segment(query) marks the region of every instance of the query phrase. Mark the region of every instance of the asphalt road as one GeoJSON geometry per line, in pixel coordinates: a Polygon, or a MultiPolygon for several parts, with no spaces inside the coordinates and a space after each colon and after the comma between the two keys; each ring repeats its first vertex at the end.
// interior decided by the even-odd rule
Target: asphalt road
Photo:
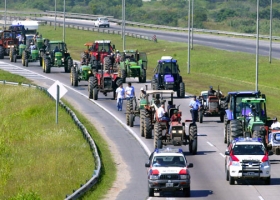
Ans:
{"type": "MultiPolygon", "coordinates": [[[[25,76],[30,79],[39,81],[42,86],[46,87],[51,85],[54,80],[58,80],[67,86],[69,91],[66,95],[76,103],[80,105],[80,111],[86,113],[100,121],[100,126],[104,127],[107,135],[113,139],[126,163],[129,167],[131,178],[127,185],[126,189],[120,192],[117,199],[121,200],[126,199],[176,199],[184,199],[180,193],[176,194],[168,193],[163,194],[163,197],[158,197],[148,198],[146,170],[144,164],[149,157],[145,153],[153,150],[153,139],[145,139],[140,136],[139,129],[139,119],[136,119],[135,126],[126,130],[126,126],[110,118],[110,124],[108,119],[108,115],[93,102],[88,100],[87,82],[80,82],[78,87],[75,88],[70,86],[70,74],[64,73],[62,68],[52,68],[50,74],[44,74],[38,63],[30,63],[29,68],[22,68],[20,63],[16,63],[16,68],[6,59],[0,61],[0,69],[2,69],[25,76]],[[135,133],[136,137],[133,137],[131,133],[135,133]],[[51,78],[51,80],[46,79],[51,78]]],[[[198,124],[198,155],[189,155],[187,146],[182,147],[186,154],[188,162],[194,164],[194,168],[190,169],[192,178],[191,187],[191,199],[242,199],[246,200],[251,199],[267,199],[274,200],[279,199],[280,193],[279,187],[280,183],[280,169],[279,167],[280,161],[279,157],[274,155],[270,157],[272,166],[271,179],[271,185],[263,185],[262,182],[241,182],[231,187],[225,178],[224,165],[224,153],[226,146],[223,142],[223,124],[219,122],[219,118],[215,117],[205,118],[203,124],[198,124]]],[[[125,123],[125,109],[121,112],[116,110],[116,102],[110,99],[112,95],[110,92],[107,97],[100,94],[97,103],[108,110],[122,122],[125,123]]],[[[190,97],[187,93],[186,98],[180,99],[175,99],[175,104],[180,105],[180,108],[183,112],[183,119],[190,119],[190,115],[188,107],[190,97]]],[[[137,83],[137,79],[130,80],[136,89],[137,94],[144,85],[137,83]]],[[[224,45],[227,37],[222,37],[220,47],[227,48],[230,46],[224,45]]],[[[236,38],[229,38],[228,43],[236,44],[232,41],[236,38]]],[[[234,45],[236,49],[243,50],[242,46],[234,45]]],[[[200,40],[195,34],[195,41],[200,40]]],[[[162,30],[162,37],[169,37],[164,35],[162,30]]],[[[251,39],[246,42],[251,44],[251,39]]],[[[184,39],[179,40],[184,42],[184,39]]]]}

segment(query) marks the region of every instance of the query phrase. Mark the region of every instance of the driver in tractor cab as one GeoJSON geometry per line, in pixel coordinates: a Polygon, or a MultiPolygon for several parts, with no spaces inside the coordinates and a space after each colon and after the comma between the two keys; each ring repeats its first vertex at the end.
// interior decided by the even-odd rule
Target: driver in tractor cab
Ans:
{"type": "Polygon", "coordinates": [[[58,47],[57,45],[54,50],[54,56],[56,52],[60,52],[59,48],[58,47]]]}
{"type": "Polygon", "coordinates": [[[36,45],[32,42],[30,44],[30,50],[35,50],[36,49],[36,45]]]}
{"type": "Polygon", "coordinates": [[[216,91],[213,89],[213,86],[210,86],[208,92],[208,96],[214,96],[216,91]]]}
{"type": "Polygon", "coordinates": [[[168,74],[166,73],[171,73],[171,71],[169,67],[167,65],[164,70],[165,73],[168,74]]]}
{"type": "Polygon", "coordinates": [[[167,129],[165,130],[169,130],[169,124],[170,118],[168,116],[167,111],[166,113],[164,106],[165,108],[165,104],[166,103],[162,102],[160,107],[157,109],[157,114],[159,122],[160,121],[166,121],[166,125],[167,129]]]}
{"type": "Polygon", "coordinates": [[[172,115],[170,121],[171,119],[171,122],[168,133],[170,134],[172,129],[172,122],[179,122],[180,124],[181,120],[181,117],[177,110],[174,110],[174,113],[172,115]]]}

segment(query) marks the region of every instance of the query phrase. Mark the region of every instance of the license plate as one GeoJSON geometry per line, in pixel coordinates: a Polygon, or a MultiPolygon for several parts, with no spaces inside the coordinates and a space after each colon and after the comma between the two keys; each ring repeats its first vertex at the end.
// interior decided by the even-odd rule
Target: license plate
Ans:
{"type": "Polygon", "coordinates": [[[255,173],[253,172],[248,172],[247,175],[255,175],[255,173]]]}
{"type": "Polygon", "coordinates": [[[166,187],[173,187],[173,183],[166,183],[166,187]]]}

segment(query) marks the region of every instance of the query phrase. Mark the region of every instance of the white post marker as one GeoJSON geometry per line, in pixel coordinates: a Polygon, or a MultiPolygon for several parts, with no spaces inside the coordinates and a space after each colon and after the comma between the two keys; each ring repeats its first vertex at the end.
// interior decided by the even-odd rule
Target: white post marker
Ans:
{"type": "Polygon", "coordinates": [[[58,81],[57,81],[47,90],[56,101],[56,122],[58,125],[58,109],[59,99],[63,97],[67,92],[68,90],[58,81]]]}

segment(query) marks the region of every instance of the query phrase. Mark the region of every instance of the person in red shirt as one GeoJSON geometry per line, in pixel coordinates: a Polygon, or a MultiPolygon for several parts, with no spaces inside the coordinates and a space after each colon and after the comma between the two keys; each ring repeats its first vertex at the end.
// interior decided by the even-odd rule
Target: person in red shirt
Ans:
{"type": "Polygon", "coordinates": [[[171,117],[171,122],[174,122],[182,120],[181,119],[179,115],[178,117],[178,112],[176,109],[171,117]]]}

